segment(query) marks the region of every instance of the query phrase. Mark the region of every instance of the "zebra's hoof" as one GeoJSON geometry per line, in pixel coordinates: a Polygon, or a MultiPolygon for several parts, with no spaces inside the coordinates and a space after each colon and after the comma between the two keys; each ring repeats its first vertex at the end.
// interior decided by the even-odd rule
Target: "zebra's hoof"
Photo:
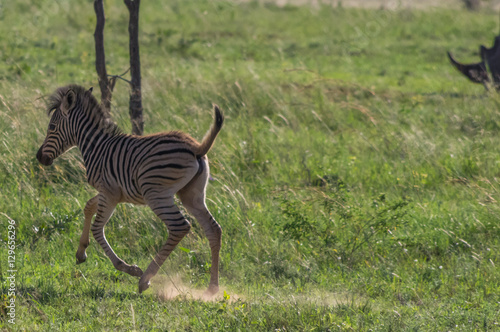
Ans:
{"type": "Polygon", "coordinates": [[[129,269],[128,274],[132,275],[130,276],[141,277],[143,274],[143,272],[141,268],[140,268],[136,265],[131,265],[129,269]]]}
{"type": "Polygon", "coordinates": [[[150,284],[149,280],[148,282],[144,283],[143,284],[139,283],[139,293],[141,293],[149,288],[150,284]]]}
{"type": "Polygon", "coordinates": [[[80,264],[86,261],[87,257],[86,253],[84,251],[83,254],[80,254],[78,251],[76,254],[76,264],[80,264]]]}

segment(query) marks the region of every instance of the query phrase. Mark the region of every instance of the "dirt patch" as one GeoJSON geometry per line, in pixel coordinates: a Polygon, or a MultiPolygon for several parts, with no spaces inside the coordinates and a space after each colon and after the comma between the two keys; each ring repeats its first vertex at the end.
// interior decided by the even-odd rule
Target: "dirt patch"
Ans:
{"type": "Polygon", "coordinates": [[[239,300],[254,302],[276,302],[293,305],[308,303],[323,306],[330,306],[349,305],[360,306],[367,300],[360,297],[355,297],[351,294],[345,293],[336,293],[321,291],[312,291],[299,294],[275,294],[277,295],[264,294],[257,297],[250,295],[249,297],[240,295],[235,293],[231,290],[220,289],[216,295],[207,295],[204,289],[197,289],[184,283],[178,275],[171,276],[165,275],[155,276],[152,282],[151,290],[163,301],[180,300],[194,300],[208,302],[216,302],[224,300],[225,294],[227,303],[233,303],[239,300]]]}
{"type": "MultiPolygon", "coordinates": [[[[206,294],[205,290],[193,288],[193,287],[184,283],[179,276],[176,275],[171,277],[169,276],[162,275],[155,277],[152,281],[152,291],[161,299],[167,301],[175,299],[180,299],[195,300],[215,302],[220,301],[224,299],[225,290],[222,287],[216,295],[210,295],[206,294]]],[[[238,295],[232,292],[226,291],[226,294],[229,294],[229,299],[226,300],[230,303],[243,299],[238,295]]]]}
{"type": "MultiPolygon", "coordinates": [[[[319,4],[323,4],[335,6],[353,7],[360,8],[385,9],[389,9],[393,10],[400,9],[424,9],[441,8],[460,9],[465,8],[463,0],[421,0],[417,1],[413,0],[328,0],[276,0],[274,1],[278,6],[293,5],[305,5],[318,6],[319,4]]],[[[482,2],[482,9],[500,9],[500,0],[492,0],[494,1],[482,2]]],[[[266,3],[271,1],[262,1],[266,3]]]]}

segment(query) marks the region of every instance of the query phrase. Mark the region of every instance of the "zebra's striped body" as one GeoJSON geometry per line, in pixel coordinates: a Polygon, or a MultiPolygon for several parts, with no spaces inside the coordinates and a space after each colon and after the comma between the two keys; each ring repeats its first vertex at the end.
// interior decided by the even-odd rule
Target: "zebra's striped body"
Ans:
{"type": "Polygon", "coordinates": [[[118,270],[140,277],[139,290],[141,292],[149,287],[149,282],[177,244],[189,231],[191,226],[175,204],[174,195],[177,194],[186,209],[196,218],[203,228],[209,240],[212,253],[212,267],[209,293],[218,292],[218,266],[221,241],[221,228],[211,215],[205,204],[205,190],[209,175],[208,161],[206,154],[211,147],[223,123],[223,116],[215,105],[215,121],[210,131],[200,144],[187,134],[175,131],[142,137],[120,133],[90,92],[79,86],[71,85],[58,89],[51,98],[49,111],[53,112],[47,136],[36,157],[43,165],[51,165],[54,159],[73,146],[78,146],[82,154],[86,168],[88,181],[99,193],[88,201],[84,211],[85,223],[76,257],[78,264],[85,261],[90,231],[118,270]],[[129,265],[119,258],[110,247],[104,235],[104,227],[111,216],[116,206],[119,202],[127,202],[137,204],[147,204],[168,227],[169,233],[167,241],[157,254],[145,272],[135,265],[129,265]],[[97,216],[91,225],[93,215],[97,216]]]}
{"type": "Polygon", "coordinates": [[[185,141],[174,133],[167,133],[143,137],[121,135],[103,138],[99,147],[91,150],[84,155],[84,160],[87,167],[87,176],[89,183],[97,189],[113,188],[114,192],[121,191],[120,202],[128,202],[138,204],[145,204],[144,198],[157,187],[169,186],[183,178],[188,177],[192,178],[199,168],[198,159],[185,141]]]}

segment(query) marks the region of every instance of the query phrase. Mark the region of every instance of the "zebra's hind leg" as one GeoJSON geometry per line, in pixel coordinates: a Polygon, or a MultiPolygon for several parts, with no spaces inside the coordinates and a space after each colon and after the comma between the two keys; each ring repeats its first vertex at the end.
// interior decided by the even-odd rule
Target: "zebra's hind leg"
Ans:
{"type": "Polygon", "coordinates": [[[211,272],[210,283],[207,292],[210,295],[216,294],[219,289],[219,255],[221,244],[222,231],[220,226],[211,215],[205,204],[205,190],[207,183],[209,171],[207,160],[202,161],[206,163],[203,168],[203,172],[195,177],[188,185],[178,192],[178,195],[183,205],[191,215],[193,215],[201,225],[210,244],[212,260],[211,265],[211,272]]]}
{"type": "Polygon", "coordinates": [[[89,244],[89,234],[91,225],[92,217],[96,214],[99,199],[97,194],[96,196],[90,199],[86,204],[84,210],[84,214],[85,218],[84,225],[78,248],[76,255],[77,264],[85,262],[87,257],[86,253],[86,249],[89,244]]]}
{"type": "Polygon", "coordinates": [[[169,196],[165,197],[155,197],[146,201],[150,207],[155,213],[166,225],[169,232],[168,237],[166,242],[153,259],[139,281],[139,293],[140,293],[149,288],[151,278],[153,278],[157,273],[159,269],[173,250],[185,235],[189,233],[191,226],[189,222],[184,217],[174,202],[173,196],[169,196]]]}
{"type": "Polygon", "coordinates": [[[192,205],[186,202],[187,199],[183,195],[182,201],[185,208],[195,217],[202,227],[206,236],[209,241],[211,252],[210,284],[206,292],[210,295],[216,294],[219,290],[219,255],[221,246],[222,230],[220,226],[212,216],[204,204],[202,206],[192,205]]]}
{"type": "Polygon", "coordinates": [[[102,194],[98,194],[99,198],[97,212],[95,220],[91,227],[91,230],[96,241],[98,242],[117,270],[127,273],[133,276],[140,277],[143,273],[141,269],[137,266],[128,264],[118,257],[109,245],[104,234],[104,227],[113,213],[117,203],[102,194]]]}

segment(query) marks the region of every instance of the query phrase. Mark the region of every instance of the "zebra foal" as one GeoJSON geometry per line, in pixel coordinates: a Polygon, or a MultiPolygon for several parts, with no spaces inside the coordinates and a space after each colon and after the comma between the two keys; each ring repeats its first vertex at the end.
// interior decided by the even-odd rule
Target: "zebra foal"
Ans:
{"type": "Polygon", "coordinates": [[[87,180],[99,193],[87,202],[84,211],[85,218],[83,230],[76,255],[77,263],[85,262],[90,230],[116,269],[140,278],[139,283],[139,292],[146,290],[150,284],[150,280],[157,272],[174,248],[189,231],[191,227],[175,203],[173,196],[177,194],[183,205],[200,223],[209,241],[212,258],[211,276],[208,293],[215,294],[218,290],[218,277],[219,255],[221,244],[221,228],[207,209],[205,202],[206,187],[209,175],[209,167],[206,155],[212,146],[222,126],[224,118],[218,107],[214,105],[215,119],[211,128],[201,143],[184,133],[175,131],[143,136],[136,136],[121,133],[90,91],[76,84],[58,88],[50,98],[48,109],[51,116],[46,137],[37,154],[37,158],[42,165],[49,166],[60,155],[72,147],[77,146],[81,151],[86,169],[87,180]],[[108,243],[104,233],[104,227],[112,215],[117,204],[122,202],[127,202],[135,204],[147,204],[166,225],[169,232],[167,240],[144,272],[137,265],[130,265],[118,257],[108,243]]]}

